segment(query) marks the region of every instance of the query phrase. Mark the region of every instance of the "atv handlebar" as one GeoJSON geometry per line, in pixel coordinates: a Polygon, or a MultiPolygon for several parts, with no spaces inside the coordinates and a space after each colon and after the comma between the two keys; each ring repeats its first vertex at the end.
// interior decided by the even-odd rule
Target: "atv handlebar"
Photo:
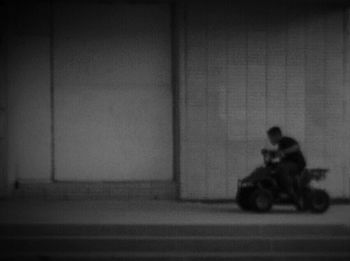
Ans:
{"type": "Polygon", "coordinates": [[[262,149],[261,151],[261,155],[262,153],[264,159],[264,163],[267,165],[275,163],[276,163],[281,159],[278,156],[277,151],[265,149],[262,149]]]}

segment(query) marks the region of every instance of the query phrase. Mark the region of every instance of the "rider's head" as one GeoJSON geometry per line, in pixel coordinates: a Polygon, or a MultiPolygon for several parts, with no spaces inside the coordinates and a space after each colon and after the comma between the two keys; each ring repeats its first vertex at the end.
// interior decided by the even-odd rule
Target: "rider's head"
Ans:
{"type": "Polygon", "coordinates": [[[276,145],[281,140],[282,136],[282,132],[280,128],[276,126],[272,127],[267,131],[267,133],[268,137],[272,145],[276,145]]]}

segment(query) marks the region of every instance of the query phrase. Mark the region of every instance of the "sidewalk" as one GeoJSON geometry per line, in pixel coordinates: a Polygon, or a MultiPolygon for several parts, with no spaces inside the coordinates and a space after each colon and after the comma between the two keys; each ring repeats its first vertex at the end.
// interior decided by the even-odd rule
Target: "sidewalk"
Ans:
{"type": "Polygon", "coordinates": [[[14,200],[12,201],[0,201],[0,224],[110,224],[210,224],[212,225],[263,224],[341,224],[350,225],[350,205],[333,205],[325,214],[297,213],[292,206],[275,206],[271,213],[263,214],[251,213],[241,211],[235,203],[211,204],[167,201],[24,201],[14,200]]]}

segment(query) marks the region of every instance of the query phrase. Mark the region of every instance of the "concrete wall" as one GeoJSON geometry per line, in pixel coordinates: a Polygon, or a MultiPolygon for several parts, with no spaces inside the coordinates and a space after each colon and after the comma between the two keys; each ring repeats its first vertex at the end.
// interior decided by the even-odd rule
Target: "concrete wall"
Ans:
{"type": "Polygon", "coordinates": [[[195,199],[234,198],[237,180],[245,176],[254,168],[261,163],[260,149],[267,145],[265,130],[273,125],[279,125],[289,135],[298,139],[306,155],[309,167],[325,167],[331,170],[323,185],[328,189],[333,197],[349,196],[350,176],[348,139],[349,141],[349,84],[345,80],[349,57],[344,64],[344,54],[348,53],[344,43],[345,35],[348,39],[349,31],[344,29],[344,10],[343,6],[320,4],[270,4],[266,1],[262,4],[254,3],[240,4],[233,1],[223,1],[219,3],[204,3],[188,2],[182,18],[185,25],[182,47],[185,53],[183,60],[183,77],[181,91],[184,101],[182,110],[181,197],[195,199]]]}
{"type": "Polygon", "coordinates": [[[104,4],[91,2],[84,4],[67,4],[57,3],[54,7],[54,73],[55,149],[55,180],[121,181],[142,180],[173,180],[172,100],[171,71],[171,45],[170,6],[166,4],[104,4]]]}
{"type": "MultiPolygon", "coordinates": [[[[343,56],[344,62],[344,91],[343,95],[344,95],[343,99],[345,99],[344,106],[344,130],[343,128],[345,138],[343,142],[344,142],[345,150],[344,156],[345,158],[345,162],[344,166],[345,172],[350,173],[350,161],[349,157],[346,158],[347,155],[349,155],[350,147],[350,142],[348,142],[350,139],[350,98],[350,5],[348,5],[344,11],[344,26],[345,24],[344,33],[344,58],[343,56]]],[[[345,173],[344,186],[344,194],[349,197],[350,193],[350,185],[346,187],[347,178],[345,173]]]]}
{"type": "Polygon", "coordinates": [[[7,137],[6,128],[6,120],[7,122],[6,112],[7,108],[6,103],[6,59],[6,14],[4,3],[0,3],[0,196],[3,196],[6,192],[6,185],[7,181],[6,172],[6,157],[7,159],[6,150],[6,135],[7,137]]]}
{"type": "Polygon", "coordinates": [[[51,134],[50,127],[51,123],[50,110],[50,36],[49,17],[50,11],[48,3],[42,2],[24,3],[17,6],[9,5],[9,17],[7,63],[8,107],[8,131],[9,135],[8,158],[8,178],[11,183],[16,180],[50,181],[51,165],[51,134]]]}
{"type": "MultiPolygon", "coordinates": [[[[234,198],[237,179],[246,175],[261,162],[259,150],[266,145],[265,130],[272,125],[278,124],[289,134],[299,140],[306,155],[310,167],[327,167],[332,169],[324,185],[334,197],[349,196],[350,150],[349,140],[350,136],[350,53],[349,12],[340,6],[310,5],[277,5],[239,4],[233,0],[210,4],[202,2],[183,2],[183,7],[179,5],[178,36],[180,49],[176,57],[179,61],[179,100],[181,137],[180,144],[180,177],[182,198],[197,199],[234,198]]],[[[70,18],[58,13],[62,20],[53,20],[56,31],[50,31],[50,7],[44,0],[14,8],[10,7],[9,31],[7,55],[7,79],[8,127],[8,163],[7,178],[11,184],[14,180],[51,182],[53,170],[57,171],[61,180],[116,180],[129,178],[120,174],[108,174],[116,162],[110,156],[120,135],[129,139],[129,132],[117,125],[121,121],[125,125],[132,124],[120,112],[133,102],[130,94],[140,91],[138,78],[128,80],[133,87],[125,100],[119,96],[123,88],[111,89],[111,72],[104,69],[105,60],[123,69],[127,68],[112,60],[103,52],[102,43],[112,51],[115,47],[111,41],[114,31],[106,25],[114,23],[113,9],[101,12],[109,14],[100,22],[104,25],[100,28],[90,25],[94,34],[101,36],[95,38],[88,34],[82,35],[84,27],[78,23],[67,24],[70,18]],[[80,162],[80,169],[92,169],[100,163],[88,160],[94,158],[101,159],[108,158],[102,177],[94,176],[88,171],[67,171],[65,163],[80,162]],[[97,143],[109,148],[107,153],[88,154],[97,143]],[[86,59],[92,48],[98,54],[92,62],[86,59]],[[91,126],[90,117],[97,118],[103,123],[91,126]],[[91,141],[90,149],[82,151],[77,148],[91,141]],[[78,36],[80,40],[85,37],[88,41],[80,44],[85,48],[77,48],[78,36]],[[64,27],[75,28],[76,34],[70,34],[64,27]],[[100,144],[95,138],[99,133],[104,134],[100,144]],[[87,142],[79,138],[80,131],[88,138],[87,142]],[[57,91],[52,97],[51,86],[57,91]],[[57,105],[54,115],[51,105],[57,105]],[[85,161],[93,165],[81,166],[85,161]],[[94,44],[91,39],[102,40],[94,44]],[[118,107],[114,99],[124,106],[118,107]],[[84,89],[90,83],[95,86],[84,89]],[[94,108],[89,113],[85,108],[94,108]],[[86,123],[90,131],[86,134],[86,123]],[[53,140],[57,146],[53,151],[53,140]],[[78,122],[84,118],[84,125],[78,122]],[[57,160],[57,167],[51,164],[57,160]],[[80,152],[84,156],[79,160],[80,152]]],[[[165,65],[167,61],[152,60],[158,55],[146,56],[142,58],[159,66],[165,65]]],[[[161,82],[170,75],[146,75],[142,79],[161,77],[161,82]]],[[[90,22],[99,20],[89,8],[90,22]]],[[[168,175],[156,174],[156,178],[169,179],[168,175]]],[[[150,121],[133,112],[138,120],[150,121]]],[[[158,23],[156,27],[158,31],[166,25],[158,23]]],[[[150,127],[147,133],[152,136],[153,131],[150,127]]],[[[78,22],[83,23],[84,19],[79,16],[78,22]]],[[[139,41],[141,48],[145,41],[139,41]]],[[[137,152],[134,158],[140,158],[137,152]]],[[[119,86],[118,78],[115,83],[119,86]]]]}
{"type": "Polygon", "coordinates": [[[52,10],[49,1],[32,1],[29,3],[9,4],[9,21],[7,77],[8,81],[8,131],[9,135],[8,168],[8,177],[11,185],[16,180],[24,182],[79,181],[129,181],[166,180],[170,182],[173,178],[172,100],[171,73],[171,47],[170,9],[168,4],[134,5],[101,3],[93,2],[69,4],[56,1],[52,10]]]}

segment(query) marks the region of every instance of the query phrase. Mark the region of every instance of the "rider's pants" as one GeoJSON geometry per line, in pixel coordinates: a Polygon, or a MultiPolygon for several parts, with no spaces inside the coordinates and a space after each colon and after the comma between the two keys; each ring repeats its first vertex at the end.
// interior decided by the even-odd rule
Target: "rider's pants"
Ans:
{"type": "Polygon", "coordinates": [[[289,161],[283,161],[278,164],[277,168],[277,172],[278,182],[281,188],[288,193],[291,198],[297,203],[298,201],[298,196],[295,190],[295,185],[294,187],[296,175],[297,176],[299,174],[300,170],[300,169],[296,163],[289,161]]]}

